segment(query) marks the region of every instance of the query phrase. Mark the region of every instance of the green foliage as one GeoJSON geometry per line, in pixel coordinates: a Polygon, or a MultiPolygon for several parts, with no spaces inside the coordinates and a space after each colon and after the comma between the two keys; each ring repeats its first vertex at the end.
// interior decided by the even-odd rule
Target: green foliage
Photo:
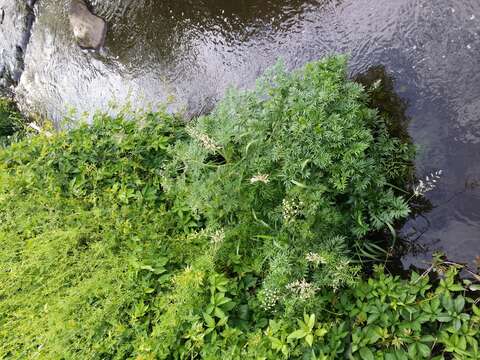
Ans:
{"type": "MultiPolygon", "coordinates": [[[[385,274],[382,267],[378,267],[373,277],[339,293],[335,293],[324,289],[318,296],[315,309],[296,318],[278,314],[265,325],[260,319],[253,328],[244,329],[236,324],[236,320],[233,316],[227,321],[225,317],[229,312],[222,312],[217,319],[204,313],[202,321],[195,321],[186,336],[186,346],[180,348],[179,358],[278,359],[332,359],[345,358],[366,360],[371,359],[478,359],[480,355],[478,348],[480,337],[480,311],[471,298],[465,296],[466,287],[456,280],[457,269],[450,268],[441,282],[454,283],[458,291],[452,293],[443,286],[432,283],[428,277],[413,273],[409,281],[385,274]]],[[[226,299],[224,303],[229,304],[231,299],[226,299]]],[[[226,281],[223,287],[228,288],[226,281]]]]}
{"type": "Polygon", "coordinates": [[[171,278],[188,263],[192,263],[195,253],[204,252],[200,240],[201,234],[187,234],[178,230],[167,208],[169,203],[164,200],[159,175],[168,159],[167,148],[183,135],[177,120],[164,114],[145,114],[138,116],[136,123],[118,118],[98,117],[91,126],[83,125],[70,132],[57,134],[50,138],[37,136],[12,145],[1,153],[0,192],[0,282],[0,352],[4,357],[23,358],[90,358],[131,357],[151,331],[152,320],[159,314],[158,295],[171,287],[171,278]]]}
{"type": "Polygon", "coordinates": [[[226,235],[217,262],[218,267],[233,267],[235,260],[232,256],[241,256],[243,262],[252,264],[260,272],[266,272],[265,282],[283,290],[287,284],[316,272],[317,276],[310,276],[317,288],[330,284],[334,288],[354,282],[351,275],[358,271],[348,263],[354,255],[355,244],[363,244],[372,232],[383,230],[409,213],[409,207],[403,197],[396,195],[389,184],[408,172],[412,151],[410,146],[389,135],[385,122],[374,109],[369,108],[367,92],[358,84],[347,80],[345,58],[337,57],[314,63],[290,74],[279,65],[259,80],[255,90],[245,92],[231,91],[210,115],[202,117],[186,129],[192,140],[177,144],[170,170],[169,192],[182,207],[186,202],[209,226],[224,229],[226,235]],[[314,253],[327,261],[313,271],[305,259],[307,253],[314,253]]]}
{"type": "Polygon", "coordinates": [[[14,102],[8,98],[4,98],[0,97],[0,144],[4,145],[9,143],[10,138],[15,134],[22,130],[23,126],[23,117],[19,112],[14,102]]]}
{"type": "Polygon", "coordinates": [[[383,119],[367,106],[367,93],[358,85],[346,79],[344,58],[331,58],[289,74],[278,67],[260,81],[255,91],[231,94],[210,114],[187,126],[174,116],[161,112],[95,116],[92,124],[47,136],[28,137],[0,151],[0,358],[11,359],[339,359],[420,359],[449,353],[459,358],[478,358],[479,313],[450,269],[434,287],[427,276],[412,275],[411,282],[387,275],[379,268],[371,279],[361,280],[359,266],[352,265],[357,247],[365,254],[378,247],[368,239],[373,232],[386,230],[409,212],[404,199],[393,192],[390,182],[400,186],[412,153],[411,148],[389,135],[383,119]]]}
{"type": "Polygon", "coordinates": [[[437,354],[439,359],[444,357],[440,353],[451,353],[455,358],[468,359],[475,359],[479,357],[478,347],[480,318],[471,312],[478,310],[471,299],[465,296],[466,287],[456,280],[457,270],[453,268],[449,269],[438,286],[434,288],[428,276],[420,276],[413,272],[409,282],[390,276],[384,276],[382,268],[377,268],[374,278],[362,283],[354,292],[355,305],[347,305],[350,317],[354,320],[351,347],[352,354],[359,353],[361,358],[410,359],[428,359],[437,354]],[[452,293],[441,284],[446,282],[455,284],[456,293],[452,293]],[[371,352],[373,358],[363,355],[371,352]],[[469,308],[464,308],[467,303],[469,308]]]}

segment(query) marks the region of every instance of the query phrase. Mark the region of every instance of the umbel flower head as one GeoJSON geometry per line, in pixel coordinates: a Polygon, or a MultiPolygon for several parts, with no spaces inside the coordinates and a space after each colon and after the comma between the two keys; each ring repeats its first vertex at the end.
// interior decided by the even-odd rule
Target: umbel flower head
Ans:
{"type": "Polygon", "coordinates": [[[299,215],[304,204],[302,201],[298,202],[294,200],[291,200],[283,199],[282,204],[282,213],[284,221],[287,223],[294,219],[297,215],[299,215]]]}
{"type": "Polygon", "coordinates": [[[269,179],[269,175],[267,174],[259,174],[254,176],[250,179],[250,183],[253,184],[259,182],[261,182],[265,184],[268,184],[270,180],[269,179]]]}
{"type": "Polygon", "coordinates": [[[321,255],[317,253],[312,252],[308,252],[310,253],[306,254],[306,260],[311,263],[312,263],[316,266],[318,266],[320,264],[326,264],[327,262],[325,258],[321,255]]]}
{"type": "Polygon", "coordinates": [[[264,296],[262,300],[262,307],[266,310],[270,310],[277,304],[280,299],[279,291],[275,289],[265,289],[264,294],[264,296]]]}
{"type": "Polygon", "coordinates": [[[306,300],[310,298],[315,295],[315,294],[318,289],[312,284],[308,282],[304,279],[300,279],[302,280],[297,280],[291,283],[286,286],[287,290],[288,290],[297,295],[303,300],[306,300]]]}
{"type": "Polygon", "coordinates": [[[209,137],[208,135],[200,133],[198,130],[192,127],[187,127],[186,130],[187,134],[191,136],[194,139],[201,143],[203,147],[209,151],[215,151],[221,148],[216,144],[214,140],[209,137]]]}

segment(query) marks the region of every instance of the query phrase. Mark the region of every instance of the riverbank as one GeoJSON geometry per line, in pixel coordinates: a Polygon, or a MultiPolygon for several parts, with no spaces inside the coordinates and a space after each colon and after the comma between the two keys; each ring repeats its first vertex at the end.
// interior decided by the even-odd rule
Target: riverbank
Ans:
{"type": "Polygon", "coordinates": [[[181,117],[163,112],[123,112],[119,117],[98,113],[91,124],[84,123],[51,135],[30,136],[0,151],[0,293],[0,357],[92,359],[171,358],[210,359],[376,359],[442,359],[454,356],[475,359],[479,358],[480,310],[475,304],[480,279],[458,280],[459,266],[437,257],[428,271],[405,280],[387,274],[383,266],[391,254],[372,235],[383,231],[392,247],[395,242],[394,224],[409,215],[413,197],[422,197],[432,184],[422,182],[411,188],[406,183],[414,153],[412,146],[393,134],[384,115],[371,107],[373,90],[348,80],[345,58],[337,57],[311,63],[291,73],[279,65],[267,73],[252,92],[231,91],[211,113],[187,123],[181,117]],[[366,275],[367,263],[376,263],[371,276],[366,275]]]}
{"type": "MultiPolygon", "coordinates": [[[[344,0],[339,2],[295,1],[278,0],[261,2],[251,0],[230,4],[220,1],[172,1],[126,0],[121,2],[110,0],[89,2],[95,13],[107,21],[109,30],[104,50],[98,53],[81,50],[72,33],[68,16],[70,0],[41,0],[34,6],[35,22],[28,47],[23,48],[25,69],[14,92],[20,108],[28,112],[37,113],[58,123],[75,108],[72,122],[98,110],[115,114],[120,110],[110,105],[129,103],[132,109],[156,108],[167,102],[170,112],[183,113],[190,118],[210,111],[231,85],[243,88],[251,88],[259,74],[282,57],[288,69],[297,68],[309,61],[334,53],[348,53],[351,58],[349,72],[353,77],[381,65],[393,81],[393,88],[405,104],[409,135],[418,149],[416,160],[417,179],[443,169],[443,177],[436,189],[426,195],[432,208],[408,222],[401,235],[412,243],[410,255],[403,257],[403,265],[423,267],[434,251],[444,251],[453,261],[469,263],[473,268],[479,252],[478,237],[480,233],[480,166],[477,158],[480,151],[479,90],[480,72],[477,53],[480,43],[478,34],[480,6],[479,1],[441,0],[435,3],[412,0],[390,1],[344,0]]],[[[0,66],[12,78],[21,76],[15,71],[16,46],[22,43],[22,31],[25,27],[25,2],[1,0],[5,16],[0,28],[0,47],[6,49],[0,55],[0,66]]]]}

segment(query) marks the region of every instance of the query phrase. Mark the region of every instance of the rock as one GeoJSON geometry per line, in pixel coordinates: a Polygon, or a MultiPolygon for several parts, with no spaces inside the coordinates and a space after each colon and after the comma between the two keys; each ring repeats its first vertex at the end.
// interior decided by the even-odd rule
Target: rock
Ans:
{"type": "Polygon", "coordinates": [[[91,13],[83,0],[72,0],[71,2],[69,16],[71,26],[75,37],[80,47],[87,49],[98,49],[103,46],[105,39],[107,28],[106,22],[101,18],[91,13]]]}

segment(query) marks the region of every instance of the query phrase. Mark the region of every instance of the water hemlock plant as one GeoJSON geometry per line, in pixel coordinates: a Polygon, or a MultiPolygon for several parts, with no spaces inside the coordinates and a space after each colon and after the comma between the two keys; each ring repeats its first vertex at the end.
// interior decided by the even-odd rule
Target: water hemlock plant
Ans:
{"type": "Polygon", "coordinates": [[[309,64],[290,74],[278,66],[261,79],[254,91],[229,93],[210,115],[202,117],[186,128],[192,140],[178,143],[174,151],[174,160],[169,167],[172,175],[167,187],[180,204],[189,204],[190,209],[214,230],[221,229],[225,234],[216,264],[228,268],[234,267],[235,257],[241,257],[243,263],[248,263],[264,275],[263,289],[285,292],[285,285],[308,277],[314,287],[330,286],[334,288],[353,283],[357,269],[349,264],[357,248],[363,248],[372,233],[384,229],[408,215],[409,208],[404,198],[395,194],[391,184],[407,176],[413,152],[411,147],[390,135],[385,122],[376,111],[367,106],[368,94],[361,85],[347,80],[345,59],[339,57],[309,64]],[[308,253],[316,254],[323,264],[311,275],[311,263],[305,258],[308,253]]]}
{"type": "Polygon", "coordinates": [[[278,65],[262,78],[254,91],[231,91],[212,113],[186,125],[178,117],[161,112],[95,116],[93,122],[50,136],[29,136],[0,151],[0,359],[85,359],[407,359],[478,358],[479,310],[466,293],[466,285],[456,280],[456,268],[445,269],[442,281],[432,282],[427,275],[413,275],[410,281],[386,275],[380,266],[368,280],[355,260],[360,250],[372,243],[371,234],[387,229],[409,213],[407,201],[395,192],[408,172],[414,150],[391,135],[383,118],[368,106],[368,92],[347,78],[345,58],[336,57],[309,64],[289,74],[278,65]]]}

